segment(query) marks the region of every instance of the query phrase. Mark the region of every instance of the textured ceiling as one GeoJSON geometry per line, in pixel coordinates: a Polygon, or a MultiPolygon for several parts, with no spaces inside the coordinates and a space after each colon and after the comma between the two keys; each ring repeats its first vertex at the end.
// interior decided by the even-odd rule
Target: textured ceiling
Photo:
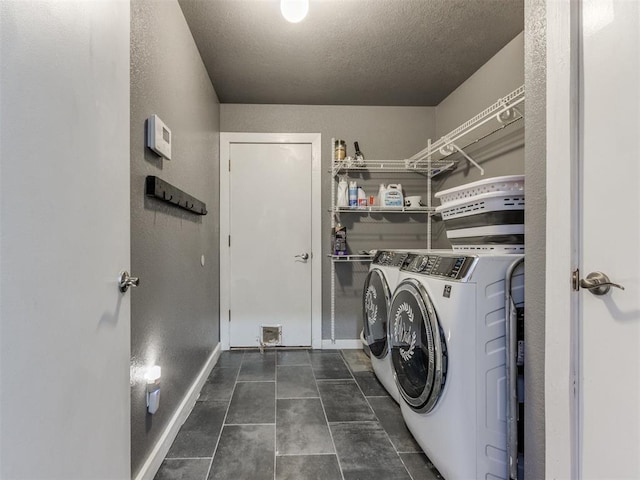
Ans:
{"type": "Polygon", "coordinates": [[[178,0],[181,6],[221,103],[279,104],[435,106],[523,29],[523,0],[310,0],[309,16],[298,24],[290,24],[280,15],[279,0],[178,0]]]}

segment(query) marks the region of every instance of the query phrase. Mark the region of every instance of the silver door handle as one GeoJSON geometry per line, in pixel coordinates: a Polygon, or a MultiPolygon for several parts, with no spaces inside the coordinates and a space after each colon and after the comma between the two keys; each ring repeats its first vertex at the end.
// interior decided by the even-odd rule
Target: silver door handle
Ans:
{"type": "Polygon", "coordinates": [[[122,293],[126,292],[130,286],[135,287],[139,285],[139,277],[131,277],[127,271],[122,271],[118,277],[119,289],[122,293]]]}
{"type": "Polygon", "coordinates": [[[615,287],[624,290],[624,287],[618,284],[611,282],[608,276],[601,272],[593,272],[587,275],[586,279],[581,279],[579,283],[580,287],[587,289],[594,295],[605,295],[610,291],[611,287],[615,287]]]}
{"type": "Polygon", "coordinates": [[[309,254],[305,252],[305,253],[293,256],[295,257],[293,258],[300,258],[305,261],[309,259],[309,254]]]}

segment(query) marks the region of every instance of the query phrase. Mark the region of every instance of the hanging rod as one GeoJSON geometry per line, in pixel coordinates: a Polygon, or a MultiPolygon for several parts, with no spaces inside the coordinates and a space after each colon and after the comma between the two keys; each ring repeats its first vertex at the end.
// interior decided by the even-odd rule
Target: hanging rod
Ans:
{"type": "MultiPolygon", "coordinates": [[[[523,117],[522,112],[515,107],[525,101],[525,97],[524,84],[501,99],[469,120],[431,144],[405,161],[407,168],[419,166],[423,161],[433,161],[432,156],[438,154],[442,156],[439,160],[456,152],[460,153],[484,173],[483,169],[461,149],[457,145],[457,141],[469,134],[493,119],[504,125],[509,124],[523,117]]],[[[468,143],[476,143],[472,141],[468,143]]]]}

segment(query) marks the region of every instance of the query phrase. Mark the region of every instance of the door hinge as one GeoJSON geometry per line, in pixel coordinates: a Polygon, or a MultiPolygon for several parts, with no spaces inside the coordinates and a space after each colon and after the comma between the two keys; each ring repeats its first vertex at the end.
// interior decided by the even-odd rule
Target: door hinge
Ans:
{"type": "Polygon", "coordinates": [[[228,321],[231,322],[231,311],[229,308],[228,315],[228,321]]]}
{"type": "Polygon", "coordinates": [[[576,269],[572,274],[572,287],[574,291],[579,291],[580,287],[580,273],[579,269],[576,269]]]}
{"type": "Polygon", "coordinates": [[[228,239],[228,245],[230,248],[231,244],[231,237],[229,234],[228,239]]]}
{"type": "Polygon", "coordinates": [[[231,161],[229,158],[228,165],[228,171],[231,172],[231,161]]]}

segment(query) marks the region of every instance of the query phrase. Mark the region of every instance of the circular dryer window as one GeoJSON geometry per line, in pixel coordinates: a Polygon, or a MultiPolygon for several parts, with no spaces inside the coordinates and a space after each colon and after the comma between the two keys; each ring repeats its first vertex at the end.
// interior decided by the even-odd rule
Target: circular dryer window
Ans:
{"type": "Polygon", "coordinates": [[[369,273],[365,282],[363,294],[363,307],[364,329],[365,338],[368,344],[372,354],[378,358],[382,358],[386,356],[388,352],[387,332],[388,324],[388,309],[391,299],[390,290],[382,272],[378,269],[372,269],[369,273]]]}
{"type": "Polygon", "coordinates": [[[416,280],[410,279],[402,282],[396,290],[390,307],[390,334],[392,362],[398,387],[401,395],[411,407],[423,413],[431,410],[437,402],[446,378],[446,344],[431,301],[424,287],[416,280]]]}

